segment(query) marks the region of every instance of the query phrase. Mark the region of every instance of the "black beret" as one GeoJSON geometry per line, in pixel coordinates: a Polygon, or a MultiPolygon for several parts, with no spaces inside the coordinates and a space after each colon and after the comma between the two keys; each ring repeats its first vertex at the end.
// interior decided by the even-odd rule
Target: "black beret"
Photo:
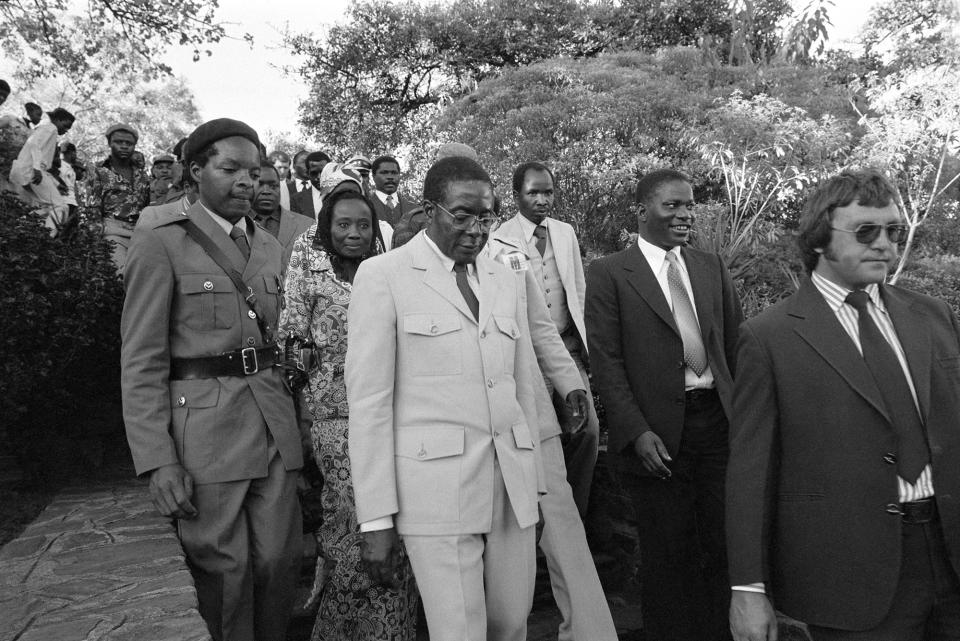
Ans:
{"type": "Polygon", "coordinates": [[[260,149],[260,142],[256,131],[244,122],[228,118],[220,118],[206,122],[199,126],[189,135],[183,148],[183,156],[185,163],[189,164],[199,152],[211,144],[226,138],[238,136],[248,139],[260,149]]]}

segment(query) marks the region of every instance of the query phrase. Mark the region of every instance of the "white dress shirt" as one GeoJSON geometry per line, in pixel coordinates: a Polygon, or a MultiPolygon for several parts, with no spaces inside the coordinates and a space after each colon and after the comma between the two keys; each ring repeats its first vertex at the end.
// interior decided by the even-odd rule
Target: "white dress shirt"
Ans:
{"type": "MultiPolygon", "coordinates": [[[[637,243],[655,276],[669,307],[673,312],[673,302],[668,279],[668,270],[667,251],[645,240],[642,236],[638,236],[637,243]]],[[[714,388],[714,377],[708,361],[707,366],[701,375],[697,375],[690,367],[685,367],[685,390],[714,388]]],[[[699,320],[696,308],[696,303],[693,293],[687,268],[679,247],[674,247],[669,251],[676,256],[682,282],[690,300],[699,326],[699,320]]]]}

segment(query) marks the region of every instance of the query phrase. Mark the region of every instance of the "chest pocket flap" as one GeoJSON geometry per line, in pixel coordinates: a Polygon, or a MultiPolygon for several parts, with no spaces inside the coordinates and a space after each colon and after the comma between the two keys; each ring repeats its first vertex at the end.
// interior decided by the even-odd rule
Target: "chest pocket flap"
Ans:
{"type": "Polygon", "coordinates": [[[180,279],[180,291],[184,294],[211,293],[227,293],[234,292],[235,288],[231,280],[226,275],[192,274],[183,274],[180,279]]]}
{"type": "Polygon", "coordinates": [[[423,461],[462,455],[464,451],[465,436],[463,427],[445,427],[443,428],[407,428],[399,431],[396,435],[396,456],[423,461]]]}
{"type": "Polygon", "coordinates": [[[513,339],[518,339],[520,336],[520,331],[517,322],[512,317],[494,315],[494,319],[499,331],[513,339]]]}
{"type": "Polygon", "coordinates": [[[404,316],[403,326],[405,332],[412,334],[427,336],[438,336],[450,333],[461,329],[461,321],[459,315],[451,314],[408,314],[404,316]]]}

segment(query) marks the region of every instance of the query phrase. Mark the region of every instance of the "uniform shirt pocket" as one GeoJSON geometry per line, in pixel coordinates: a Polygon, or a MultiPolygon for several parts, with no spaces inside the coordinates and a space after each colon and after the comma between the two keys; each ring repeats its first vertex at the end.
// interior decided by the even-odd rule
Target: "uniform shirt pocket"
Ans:
{"type": "Polygon", "coordinates": [[[209,462],[221,445],[217,443],[214,428],[220,394],[220,382],[215,379],[170,381],[171,429],[180,462],[189,469],[195,468],[209,462]]]}
{"type": "Polygon", "coordinates": [[[180,277],[179,288],[183,303],[181,312],[184,323],[191,329],[198,331],[209,331],[217,329],[227,329],[237,322],[239,313],[237,292],[231,280],[226,275],[194,274],[185,274],[180,277]]]}
{"type": "Polygon", "coordinates": [[[406,338],[404,342],[411,353],[412,357],[404,360],[410,365],[410,374],[416,376],[446,376],[457,375],[462,372],[461,338],[462,326],[460,314],[439,314],[418,313],[403,315],[403,332],[406,338]]]}

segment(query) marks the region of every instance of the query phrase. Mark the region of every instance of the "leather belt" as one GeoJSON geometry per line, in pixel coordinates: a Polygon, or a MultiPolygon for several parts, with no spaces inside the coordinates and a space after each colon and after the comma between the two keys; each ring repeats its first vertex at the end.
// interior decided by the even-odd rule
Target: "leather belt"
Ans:
{"type": "Polygon", "coordinates": [[[695,403],[704,401],[717,396],[716,388],[696,388],[685,391],[685,399],[687,403],[695,403]]]}
{"type": "Polygon", "coordinates": [[[170,375],[170,380],[183,380],[213,378],[224,376],[248,376],[270,368],[282,362],[281,350],[275,346],[258,348],[249,347],[228,352],[215,356],[190,358],[171,358],[170,375]]]}
{"type": "Polygon", "coordinates": [[[905,524],[921,524],[930,522],[936,520],[937,516],[937,507],[934,498],[926,498],[915,501],[900,503],[899,507],[901,513],[902,519],[905,524]]]}

